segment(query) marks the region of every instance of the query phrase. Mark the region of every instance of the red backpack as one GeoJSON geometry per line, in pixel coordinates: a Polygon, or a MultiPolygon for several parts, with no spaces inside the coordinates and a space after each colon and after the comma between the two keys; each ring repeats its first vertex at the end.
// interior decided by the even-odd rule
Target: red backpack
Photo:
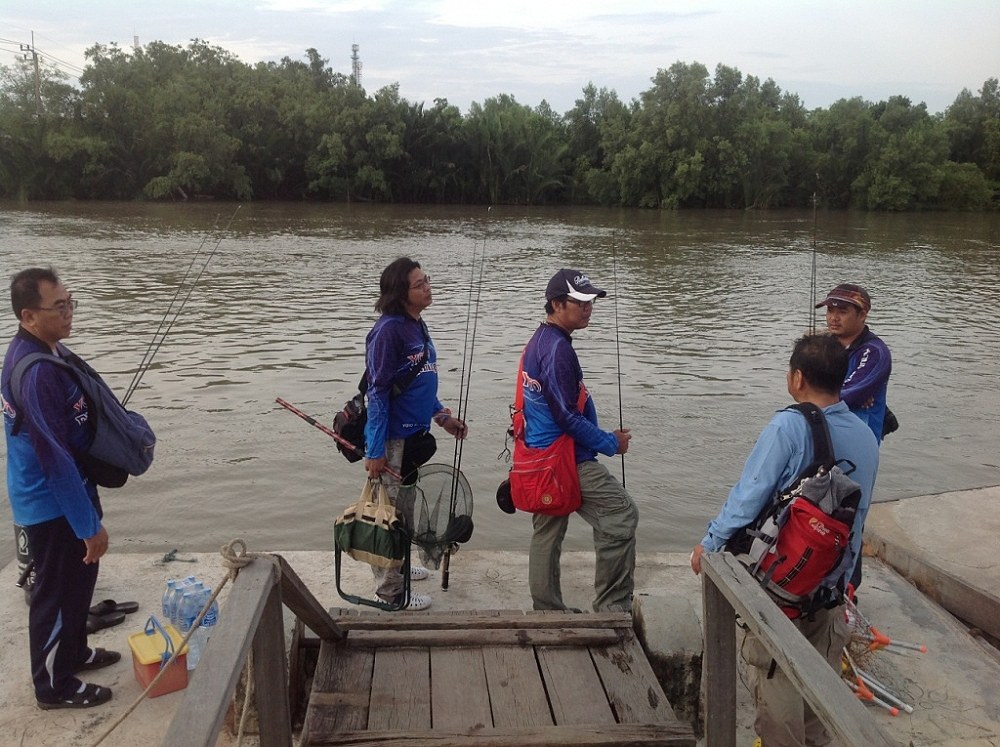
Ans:
{"type": "Polygon", "coordinates": [[[861,498],[861,486],[848,476],[855,466],[847,460],[837,461],[833,453],[828,429],[822,411],[811,403],[801,403],[788,408],[798,410],[809,422],[813,445],[813,461],[799,476],[788,490],[778,495],[751,524],[738,532],[727,542],[726,550],[740,556],[747,568],[790,619],[795,619],[823,607],[833,607],[842,599],[844,575],[849,575],[850,569],[845,567],[850,557],[849,549],[855,515],[861,498]],[[846,472],[840,467],[842,463],[850,467],[846,472]]]}

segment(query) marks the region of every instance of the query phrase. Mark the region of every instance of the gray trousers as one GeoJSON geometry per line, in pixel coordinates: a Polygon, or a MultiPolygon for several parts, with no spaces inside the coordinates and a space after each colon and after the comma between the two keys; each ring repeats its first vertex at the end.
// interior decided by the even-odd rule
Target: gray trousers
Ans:
{"type": "MultiPolygon", "coordinates": [[[[636,551],[635,534],[638,522],[638,511],[634,501],[623,486],[611,475],[606,467],[596,461],[586,461],[577,465],[583,503],[576,513],[592,526],[596,556],[594,611],[631,611],[636,551]]],[[[561,593],[560,573],[561,546],[568,526],[569,516],[550,516],[535,513],[532,520],[534,529],[529,552],[529,587],[535,610],[567,610],[561,593]]]]}
{"type": "MultiPolygon", "coordinates": [[[[415,486],[402,486],[397,478],[383,472],[380,478],[387,491],[390,500],[397,510],[408,531],[412,533],[415,525],[414,514],[416,491],[415,486]]],[[[376,594],[385,601],[393,602],[403,591],[404,587],[403,577],[398,569],[385,569],[372,566],[376,587],[376,594]]],[[[401,469],[405,439],[389,439],[385,444],[388,467],[399,475],[401,469]]]]}
{"type": "MultiPolygon", "coordinates": [[[[833,744],[833,740],[819,719],[804,701],[797,689],[780,668],[776,668],[771,679],[767,677],[771,664],[771,656],[755,638],[747,636],[743,650],[745,659],[749,665],[750,680],[756,706],[755,729],[765,747],[820,747],[833,744]]],[[[816,611],[814,620],[799,619],[792,621],[801,633],[839,674],[843,649],[850,637],[850,630],[845,618],[843,605],[833,609],[816,611]]]]}

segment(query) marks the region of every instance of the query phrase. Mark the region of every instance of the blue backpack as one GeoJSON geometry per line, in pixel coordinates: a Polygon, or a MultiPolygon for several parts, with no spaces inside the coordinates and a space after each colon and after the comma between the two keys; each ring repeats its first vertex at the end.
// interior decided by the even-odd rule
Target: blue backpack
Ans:
{"type": "Polygon", "coordinates": [[[42,352],[29,353],[17,361],[12,371],[10,385],[14,403],[19,411],[12,431],[17,434],[22,417],[19,399],[22,378],[31,366],[44,361],[61,367],[71,372],[77,380],[87,401],[92,424],[93,439],[85,454],[77,458],[85,475],[98,485],[111,488],[123,486],[130,475],[137,476],[143,474],[152,464],[156,439],[150,426],[142,415],[125,409],[108,386],[93,368],[63,346],[58,345],[62,357],[42,352]]]}

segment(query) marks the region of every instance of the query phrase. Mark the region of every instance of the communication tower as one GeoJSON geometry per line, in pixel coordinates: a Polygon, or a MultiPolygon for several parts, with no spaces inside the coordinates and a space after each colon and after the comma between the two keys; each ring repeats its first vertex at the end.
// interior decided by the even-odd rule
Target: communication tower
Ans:
{"type": "Polygon", "coordinates": [[[355,42],[352,46],[352,54],[351,58],[352,62],[352,80],[355,85],[360,88],[362,87],[362,65],[359,54],[359,45],[355,42]]]}

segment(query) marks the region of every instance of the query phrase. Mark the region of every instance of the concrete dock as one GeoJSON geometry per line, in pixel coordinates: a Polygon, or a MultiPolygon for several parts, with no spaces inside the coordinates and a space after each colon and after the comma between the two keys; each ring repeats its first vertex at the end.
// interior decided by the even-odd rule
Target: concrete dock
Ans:
{"type": "MultiPolygon", "coordinates": [[[[992,609],[1000,597],[1000,516],[997,511],[1000,487],[902,500],[873,507],[867,530],[867,545],[881,557],[866,557],[864,582],[858,606],[870,622],[895,640],[927,645],[928,653],[879,651],[867,658],[866,668],[915,710],[893,717],[871,705],[880,724],[904,745],[1000,745],[1000,652],[988,643],[991,621],[970,619],[968,609],[992,609]],[[965,624],[940,605],[957,599],[972,606],[956,613],[971,624],[965,624]],[[919,573],[921,590],[887,563],[898,565],[904,573],[919,573]],[[931,597],[943,589],[942,602],[931,597]]],[[[95,599],[136,600],[141,608],[121,625],[96,633],[90,644],[122,651],[123,662],[90,674],[87,680],[113,688],[115,695],[110,704],[86,710],[40,711],[34,703],[27,657],[27,609],[21,592],[13,587],[18,571],[13,561],[0,571],[0,631],[0,744],[50,747],[93,745],[142,692],[133,675],[127,637],[141,630],[149,614],[159,614],[160,598],[166,579],[194,574],[215,587],[227,575],[219,554],[185,554],[182,547],[177,557],[195,562],[163,562],[160,555],[113,553],[103,559],[95,599]]],[[[680,716],[694,719],[697,699],[697,669],[701,656],[701,581],[691,573],[686,553],[641,553],[636,574],[636,621],[652,662],[680,716]]],[[[439,571],[414,587],[433,596],[433,610],[530,609],[525,553],[463,549],[452,558],[449,591],[441,591],[439,571]]],[[[184,694],[177,691],[142,703],[100,744],[118,747],[159,743],[184,694]]],[[[337,594],[331,553],[279,551],[325,607],[347,607],[337,594]]],[[[588,609],[592,597],[593,553],[579,552],[564,555],[563,586],[567,604],[588,609]]],[[[347,591],[363,594],[371,590],[370,570],[347,559],[343,583],[347,591]]],[[[750,695],[741,687],[739,745],[749,745],[753,739],[750,695]]],[[[252,538],[246,538],[250,552],[273,550],[254,546],[252,538]]],[[[235,740],[224,734],[219,744],[235,744],[235,740]]]]}

